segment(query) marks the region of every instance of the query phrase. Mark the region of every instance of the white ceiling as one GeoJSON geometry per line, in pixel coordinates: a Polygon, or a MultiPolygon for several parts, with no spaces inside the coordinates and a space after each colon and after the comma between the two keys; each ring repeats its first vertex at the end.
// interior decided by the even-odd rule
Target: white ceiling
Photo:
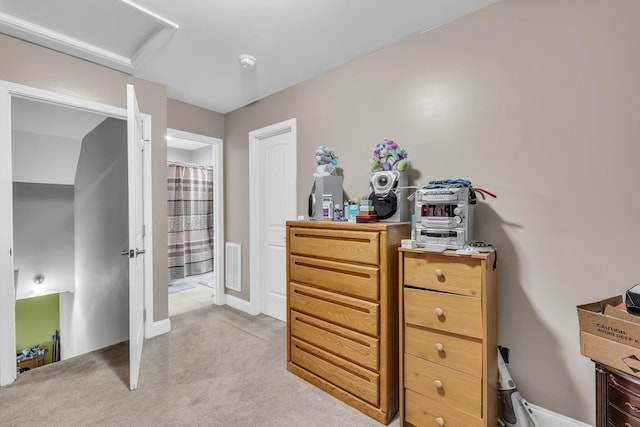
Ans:
{"type": "Polygon", "coordinates": [[[403,39],[451,21],[495,2],[494,0],[134,0],[139,5],[152,12],[155,16],[144,13],[122,0],[0,0],[0,32],[53,48],[133,75],[137,77],[166,85],[168,97],[222,113],[226,113],[403,39]],[[242,69],[237,58],[243,54],[249,54],[258,58],[255,67],[242,69]]]}
{"type": "Polygon", "coordinates": [[[82,139],[107,117],[81,110],[15,97],[12,97],[11,113],[12,141],[12,180],[18,182],[74,185],[76,170],[81,148],[82,139]]]}

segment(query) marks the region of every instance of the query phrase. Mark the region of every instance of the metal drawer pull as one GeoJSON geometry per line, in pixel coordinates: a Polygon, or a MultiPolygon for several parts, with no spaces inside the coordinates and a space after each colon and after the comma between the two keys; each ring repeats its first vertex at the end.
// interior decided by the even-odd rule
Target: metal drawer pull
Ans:
{"type": "Polygon", "coordinates": [[[435,269],[435,275],[439,278],[440,278],[444,277],[444,273],[442,269],[438,268],[439,269],[435,269]]]}
{"type": "Polygon", "coordinates": [[[436,419],[436,423],[439,425],[437,426],[443,427],[445,426],[445,422],[443,418],[439,417],[437,418],[436,419]]]}
{"type": "Polygon", "coordinates": [[[625,423],[625,427],[632,427],[630,423],[626,422],[625,423]]]}
{"type": "Polygon", "coordinates": [[[444,315],[444,311],[440,308],[439,307],[434,310],[436,315],[439,317],[442,317],[444,315]]]}
{"type": "Polygon", "coordinates": [[[640,413],[640,408],[637,407],[628,402],[625,402],[626,407],[627,406],[629,406],[630,409],[637,413],[640,413]]]}
{"type": "Polygon", "coordinates": [[[435,347],[438,352],[440,352],[444,351],[444,347],[441,343],[437,343],[436,342],[435,347]]]}
{"type": "Polygon", "coordinates": [[[436,388],[441,389],[443,388],[443,384],[441,380],[436,380],[435,379],[434,384],[436,387],[436,388]]]}

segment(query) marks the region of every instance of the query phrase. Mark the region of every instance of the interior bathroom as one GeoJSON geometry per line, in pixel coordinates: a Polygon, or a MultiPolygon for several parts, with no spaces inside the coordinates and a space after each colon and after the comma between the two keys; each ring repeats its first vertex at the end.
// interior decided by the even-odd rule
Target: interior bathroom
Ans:
{"type": "Polygon", "coordinates": [[[212,145],[197,141],[172,136],[167,138],[167,190],[168,212],[168,274],[169,312],[170,316],[206,306],[214,303],[215,273],[215,258],[214,241],[215,237],[214,216],[214,150],[212,145]]]}

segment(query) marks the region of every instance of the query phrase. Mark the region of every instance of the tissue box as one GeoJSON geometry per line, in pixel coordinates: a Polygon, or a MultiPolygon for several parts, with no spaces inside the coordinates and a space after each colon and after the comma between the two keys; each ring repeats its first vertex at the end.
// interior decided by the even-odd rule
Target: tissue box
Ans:
{"type": "Polygon", "coordinates": [[[402,248],[413,249],[417,247],[417,242],[416,240],[406,239],[402,239],[401,242],[401,246],[402,248]]]}

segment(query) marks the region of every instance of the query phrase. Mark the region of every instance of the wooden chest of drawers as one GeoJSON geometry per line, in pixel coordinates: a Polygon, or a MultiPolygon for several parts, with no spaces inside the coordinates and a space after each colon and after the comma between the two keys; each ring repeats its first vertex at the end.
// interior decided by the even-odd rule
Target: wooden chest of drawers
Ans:
{"type": "Polygon", "coordinates": [[[596,362],[596,427],[640,427],[640,378],[626,374],[606,365],[596,362]]]}
{"type": "Polygon", "coordinates": [[[400,425],[462,427],[497,426],[497,277],[494,252],[472,255],[458,255],[453,251],[436,253],[413,249],[400,249],[400,425]]]}
{"type": "Polygon", "coordinates": [[[382,423],[388,424],[398,412],[398,249],[402,239],[409,237],[409,223],[381,223],[359,224],[342,222],[288,221],[287,225],[287,364],[288,370],[382,423]]]}

